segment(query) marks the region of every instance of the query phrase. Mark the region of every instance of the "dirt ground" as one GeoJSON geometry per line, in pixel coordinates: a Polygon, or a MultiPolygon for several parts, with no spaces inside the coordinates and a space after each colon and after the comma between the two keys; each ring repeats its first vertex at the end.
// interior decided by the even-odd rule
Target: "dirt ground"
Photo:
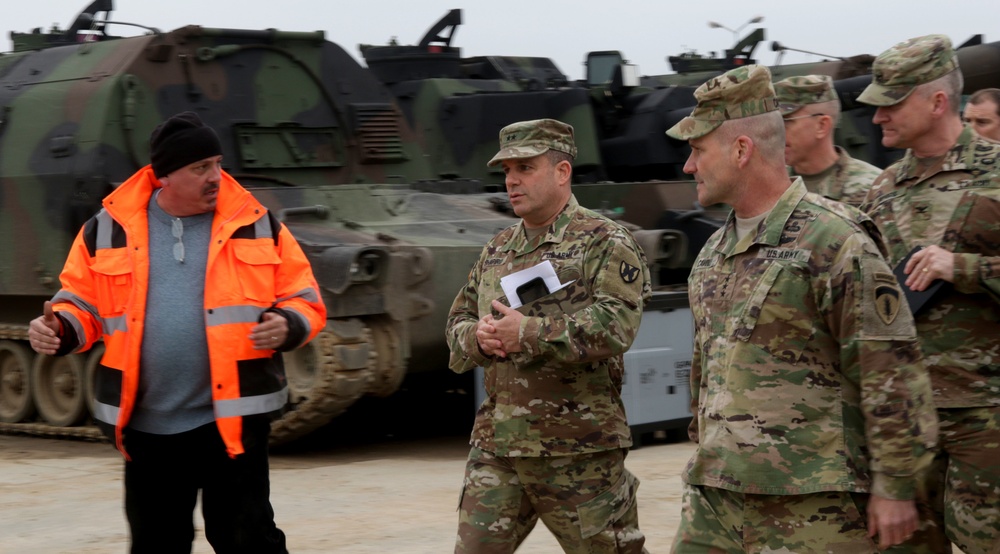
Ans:
{"type": "MultiPolygon", "coordinates": [[[[450,436],[355,445],[274,452],[272,456],[272,499],[278,525],[286,532],[291,553],[451,553],[457,520],[456,507],[468,448],[464,437],[450,436]]],[[[0,551],[23,554],[82,553],[126,553],[129,545],[122,506],[122,460],[109,444],[0,435],[0,551]]],[[[630,453],[625,464],[640,478],[639,501],[640,526],[647,538],[646,546],[651,553],[668,552],[678,522],[681,485],[679,474],[694,448],[691,443],[646,444],[630,453]]],[[[560,552],[557,542],[540,523],[518,552],[523,554],[560,552]]],[[[213,552],[203,537],[200,514],[195,517],[199,531],[192,551],[197,554],[213,552]]]]}

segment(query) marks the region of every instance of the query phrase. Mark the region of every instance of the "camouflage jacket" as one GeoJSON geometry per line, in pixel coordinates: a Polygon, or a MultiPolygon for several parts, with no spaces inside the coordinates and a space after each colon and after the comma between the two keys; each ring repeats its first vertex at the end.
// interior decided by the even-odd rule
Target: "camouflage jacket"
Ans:
{"type": "Polygon", "coordinates": [[[933,384],[935,404],[940,408],[952,408],[1000,405],[1000,167],[1000,144],[981,138],[966,126],[953,147],[939,162],[919,173],[918,161],[911,151],[885,171],[875,183],[863,207],[882,231],[890,251],[889,260],[895,267],[914,247],[936,245],[955,253],[954,283],[945,285],[916,318],[917,331],[933,384]]]}
{"type": "Polygon", "coordinates": [[[522,222],[500,232],[487,245],[470,273],[468,285],[460,291],[450,310],[446,333],[451,352],[450,367],[458,373],[484,366],[486,397],[476,416],[471,445],[500,456],[540,456],[576,454],[631,446],[631,437],[621,397],[624,352],[629,348],[639,327],[643,305],[652,293],[648,270],[642,251],[626,228],[579,205],[574,196],[546,233],[528,242],[522,222]],[[561,282],[572,284],[517,309],[526,315],[521,324],[521,351],[505,359],[485,357],[479,348],[475,333],[479,319],[491,311],[491,301],[500,297],[506,304],[499,278],[535,265],[545,260],[551,261],[561,282]]]}
{"type": "Polygon", "coordinates": [[[852,208],[807,192],[800,179],[796,179],[755,232],[737,242],[734,216],[709,239],[697,258],[689,279],[689,294],[696,327],[691,380],[693,422],[689,433],[699,446],[683,476],[686,482],[754,494],[803,494],[830,490],[875,493],[887,498],[910,499],[915,493],[915,475],[930,463],[938,429],[929,380],[922,362],[913,323],[894,277],[878,250],[878,232],[863,214],[852,208]]]}
{"type": "Polygon", "coordinates": [[[813,192],[830,199],[839,201],[856,207],[860,206],[875,179],[881,174],[882,170],[875,166],[861,160],[853,159],[842,147],[834,146],[840,158],[830,167],[816,175],[802,176],[808,191],[813,192]]]}

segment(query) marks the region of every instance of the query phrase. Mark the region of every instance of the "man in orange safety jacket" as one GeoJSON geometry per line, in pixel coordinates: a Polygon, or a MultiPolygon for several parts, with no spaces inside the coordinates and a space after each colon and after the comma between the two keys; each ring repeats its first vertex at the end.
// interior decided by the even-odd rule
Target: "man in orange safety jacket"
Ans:
{"type": "Polygon", "coordinates": [[[151,161],[103,200],[104,209],[88,221],[76,237],[60,277],[62,287],[28,328],[32,347],[41,354],[63,355],[84,351],[103,338],[106,351],[96,373],[94,419],[125,456],[125,509],[131,532],[131,552],[190,552],[194,534],[192,514],[200,489],[207,538],[217,552],[286,552],[284,533],[275,525],[269,494],[267,443],[271,420],[286,405],[288,390],[280,352],[303,346],[323,329],[327,314],[307,257],[286,227],[221,168],[222,150],[217,134],[190,111],[168,118],[151,134],[151,161]]]}

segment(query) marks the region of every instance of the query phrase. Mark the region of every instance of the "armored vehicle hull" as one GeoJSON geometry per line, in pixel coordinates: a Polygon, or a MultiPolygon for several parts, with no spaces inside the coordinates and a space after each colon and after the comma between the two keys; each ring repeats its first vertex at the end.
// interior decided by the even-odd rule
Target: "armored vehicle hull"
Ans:
{"type": "MultiPolygon", "coordinates": [[[[36,355],[27,344],[27,324],[59,288],[58,276],[74,237],[84,222],[101,208],[101,199],[148,161],[148,135],[159,121],[179,111],[193,110],[218,131],[223,147],[224,167],[286,223],[311,259],[329,312],[328,326],[314,343],[287,356],[291,410],[273,426],[276,442],[297,438],[329,420],[365,394],[391,395],[407,372],[444,370],[448,356],[442,329],[450,299],[463,284],[471,264],[488,238],[514,220],[496,207],[495,194],[442,195],[393,184],[435,180],[415,132],[386,87],[323,34],[189,27],[170,32],[118,39],[101,31],[75,32],[69,37],[44,35],[43,44],[0,56],[0,184],[0,236],[0,299],[4,308],[0,322],[0,423],[9,430],[68,436],[97,436],[87,422],[91,375],[104,349],[61,358],[36,355]]],[[[99,2],[89,8],[91,14],[111,5],[99,2]]]]}

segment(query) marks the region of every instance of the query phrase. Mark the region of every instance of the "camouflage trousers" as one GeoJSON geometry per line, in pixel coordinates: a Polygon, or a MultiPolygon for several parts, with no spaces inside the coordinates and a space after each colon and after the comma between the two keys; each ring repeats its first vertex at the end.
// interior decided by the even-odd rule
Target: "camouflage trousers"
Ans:
{"type": "Polygon", "coordinates": [[[866,514],[867,494],[836,491],[791,496],[745,494],[707,486],[685,485],[680,525],[671,550],[674,554],[786,553],[874,554],[878,552],[875,542],[867,536],[866,514]]]}
{"type": "Polygon", "coordinates": [[[967,554],[1000,554],[1000,407],[939,409],[939,451],[930,470],[926,474],[923,486],[927,493],[927,501],[919,506],[922,518],[920,529],[910,541],[889,550],[892,554],[943,554],[952,552],[949,540],[967,554]]]}
{"type": "Polygon", "coordinates": [[[643,546],[645,538],[638,528],[636,493],[639,482],[624,466],[625,450],[615,450],[571,456],[545,457],[500,457],[473,447],[467,463],[463,491],[459,505],[459,522],[455,553],[512,553],[528,535],[540,518],[567,553],[645,553],[643,546]]]}

